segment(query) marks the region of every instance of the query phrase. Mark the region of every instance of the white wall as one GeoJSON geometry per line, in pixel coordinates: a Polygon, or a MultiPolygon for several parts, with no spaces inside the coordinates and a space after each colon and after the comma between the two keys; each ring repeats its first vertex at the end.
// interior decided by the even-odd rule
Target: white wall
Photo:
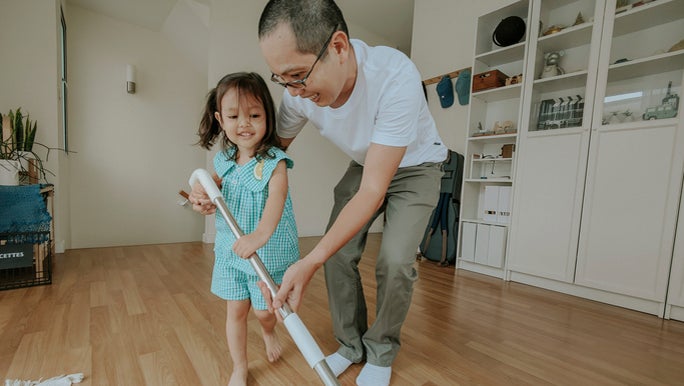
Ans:
{"type": "Polygon", "coordinates": [[[202,217],[177,205],[178,189],[187,189],[187,180],[192,170],[203,164],[204,154],[197,146],[193,146],[206,88],[206,73],[197,70],[192,63],[181,55],[162,34],[97,14],[72,5],[68,11],[69,107],[69,132],[70,148],[78,153],[69,156],[71,164],[71,248],[191,241],[199,239],[202,229],[202,217]],[[125,87],[126,66],[129,62],[137,67],[137,93],[127,95],[125,87]]]}
{"type": "MultiPolygon", "coordinates": [[[[472,66],[476,21],[478,16],[513,2],[512,0],[415,0],[411,57],[421,73],[423,80],[472,66]]],[[[454,105],[445,109],[441,108],[436,91],[436,84],[427,85],[429,106],[444,142],[451,149],[463,154],[465,147],[468,105],[460,106],[456,94],[454,105]]],[[[455,85],[456,78],[452,79],[455,85]]]]}
{"type": "MultiPolygon", "coordinates": [[[[0,50],[1,54],[0,89],[0,111],[4,114],[19,107],[37,121],[38,127],[35,141],[53,148],[60,147],[62,143],[60,106],[59,101],[59,75],[58,71],[59,55],[58,41],[59,15],[59,0],[3,0],[0,4],[0,50]]],[[[68,237],[68,181],[65,170],[68,159],[58,152],[52,151],[45,167],[57,176],[48,175],[48,182],[55,184],[55,210],[56,240],[63,240],[68,237]]],[[[40,146],[34,146],[34,150],[44,161],[47,154],[40,146]]]]}
{"type": "MultiPolygon", "coordinates": [[[[226,73],[240,70],[256,71],[266,78],[271,75],[258,49],[257,20],[266,1],[214,0],[211,11],[208,74],[197,69],[197,63],[187,59],[160,33],[148,30],[73,6],[66,8],[69,43],[70,108],[69,112],[70,148],[78,153],[51,158],[50,168],[60,174],[55,178],[57,239],[66,241],[66,248],[198,240],[204,228],[200,217],[176,205],[178,189],[184,189],[191,170],[208,162],[212,156],[194,145],[196,128],[206,92],[226,73]],[[138,94],[125,94],[125,66],[129,62],[138,67],[138,94]]],[[[0,7],[0,48],[14,55],[4,55],[0,75],[0,111],[21,106],[32,113],[41,126],[37,139],[53,147],[59,146],[58,41],[59,0],[2,0],[0,7]]],[[[460,1],[440,0],[419,0],[415,4],[412,49],[412,57],[424,79],[429,78],[471,65],[476,16],[512,2],[501,0],[460,1]]],[[[300,236],[322,235],[332,203],[332,188],[346,168],[349,158],[308,126],[292,145],[290,152],[295,161],[295,168],[290,172],[291,187],[300,236]]],[[[446,110],[439,107],[434,84],[428,86],[429,104],[445,143],[454,150],[464,152],[467,106],[454,105],[446,110]]],[[[373,45],[387,44],[384,39],[350,23],[350,34],[373,45]]],[[[281,100],[282,89],[275,85],[271,88],[277,104],[281,100]]],[[[207,220],[207,233],[213,233],[212,219],[207,220]]]]}

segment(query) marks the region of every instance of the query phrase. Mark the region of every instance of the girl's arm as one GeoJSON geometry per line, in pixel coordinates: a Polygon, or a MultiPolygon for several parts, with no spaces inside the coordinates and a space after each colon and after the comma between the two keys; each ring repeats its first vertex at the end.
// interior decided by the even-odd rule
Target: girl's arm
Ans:
{"type": "Polygon", "coordinates": [[[233,244],[233,251],[239,256],[243,258],[249,258],[270,239],[281,219],[288,191],[288,180],[285,160],[280,160],[273,172],[269,181],[269,195],[267,199],[262,217],[259,222],[255,231],[240,238],[233,244]]]}

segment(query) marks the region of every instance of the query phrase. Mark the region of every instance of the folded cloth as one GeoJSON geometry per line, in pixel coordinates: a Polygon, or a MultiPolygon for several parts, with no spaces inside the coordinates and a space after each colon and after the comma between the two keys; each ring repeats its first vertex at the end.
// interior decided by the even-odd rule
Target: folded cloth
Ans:
{"type": "Polygon", "coordinates": [[[8,234],[8,237],[2,236],[9,244],[40,243],[47,241],[49,236],[51,217],[47,210],[45,202],[40,192],[41,185],[37,184],[25,185],[12,186],[0,185],[0,233],[8,234]]]}
{"type": "Polygon", "coordinates": [[[62,375],[48,379],[43,381],[42,378],[37,381],[14,380],[6,379],[5,386],[69,386],[73,383],[80,383],[84,377],[83,373],[76,373],[68,375],[62,375]]]}

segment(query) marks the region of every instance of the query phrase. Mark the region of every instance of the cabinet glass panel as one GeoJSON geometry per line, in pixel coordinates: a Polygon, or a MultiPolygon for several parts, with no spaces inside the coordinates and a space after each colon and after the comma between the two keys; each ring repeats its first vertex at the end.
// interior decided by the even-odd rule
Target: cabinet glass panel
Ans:
{"type": "Polygon", "coordinates": [[[596,2],[591,0],[566,1],[554,0],[542,0],[540,4],[540,23],[536,38],[536,49],[530,59],[534,64],[532,90],[528,131],[560,129],[582,126],[585,114],[584,110],[587,80],[590,63],[592,38],[595,33],[594,18],[596,2]]]}
{"type": "Polygon", "coordinates": [[[602,106],[601,119],[603,125],[618,124],[644,120],[677,119],[682,88],[682,79],[684,63],[684,1],[678,0],[659,0],[636,6],[636,2],[630,1],[626,6],[618,2],[614,17],[605,96],[602,106]]]}

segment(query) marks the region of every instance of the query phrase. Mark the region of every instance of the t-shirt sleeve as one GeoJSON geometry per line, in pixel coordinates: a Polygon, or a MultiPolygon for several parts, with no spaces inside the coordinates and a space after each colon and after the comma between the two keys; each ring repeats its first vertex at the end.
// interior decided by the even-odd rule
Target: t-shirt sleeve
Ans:
{"type": "Polygon", "coordinates": [[[282,138],[294,138],[301,130],[307,122],[308,120],[306,116],[298,112],[296,105],[296,101],[286,92],[285,92],[277,113],[277,135],[282,138]]]}
{"type": "Polygon", "coordinates": [[[420,76],[413,63],[404,63],[402,71],[396,72],[394,78],[388,81],[378,97],[380,98],[379,106],[375,120],[375,127],[370,141],[377,144],[392,146],[407,146],[416,140],[418,132],[417,128],[421,109],[425,101],[420,76]]]}

